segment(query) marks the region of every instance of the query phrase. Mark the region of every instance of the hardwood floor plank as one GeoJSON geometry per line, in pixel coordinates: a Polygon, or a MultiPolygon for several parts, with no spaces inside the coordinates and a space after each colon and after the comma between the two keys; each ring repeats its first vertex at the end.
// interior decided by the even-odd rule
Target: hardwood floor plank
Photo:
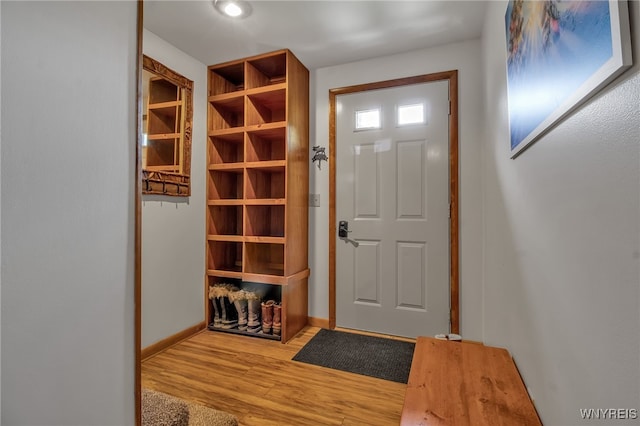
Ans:
{"type": "Polygon", "coordinates": [[[406,388],[403,384],[320,367],[290,360],[319,331],[317,327],[307,327],[285,345],[275,341],[210,331],[204,331],[145,361],[142,365],[142,387],[167,393],[183,399],[235,414],[243,426],[355,425],[387,426],[399,424],[406,388]]]}

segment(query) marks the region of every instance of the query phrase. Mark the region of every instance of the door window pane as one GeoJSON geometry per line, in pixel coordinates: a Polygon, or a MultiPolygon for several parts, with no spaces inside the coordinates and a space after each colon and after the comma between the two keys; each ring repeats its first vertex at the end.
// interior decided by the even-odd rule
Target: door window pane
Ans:
{"type": "Polygon", "coordinates": [[[398,106],[397,110],[398,112],[397,122],[398,126],[413,124],[420,124],[425,123],[424,104],[420,103],[419,104],[405,105],[398,106]]]}
{"type": "Polygon", "coordinates": [[[381,119],[380,108],[375,109],[361,110],[357,110],[355,113],[355,130],[381,129],[381,119]]]}

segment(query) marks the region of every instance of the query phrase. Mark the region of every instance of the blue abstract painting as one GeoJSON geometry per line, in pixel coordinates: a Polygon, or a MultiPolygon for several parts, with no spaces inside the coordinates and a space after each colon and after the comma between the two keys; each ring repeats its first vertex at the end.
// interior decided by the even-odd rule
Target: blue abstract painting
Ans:
{"type": "MultiPolygon", "coordinates": [[[[512,157],[516,155],[578,104],[609,80],[625,66],[629,64],[629,54],[623,55],[620,31],[620,9],[617,2],[603,1],[560,1],[556,0],[536,1],[510,0],[505,15],[507,58],[507,76],[510,137],[512,157]]],[[[628,39],[628,16],[626,16],[626,30],[628,39]]]]}

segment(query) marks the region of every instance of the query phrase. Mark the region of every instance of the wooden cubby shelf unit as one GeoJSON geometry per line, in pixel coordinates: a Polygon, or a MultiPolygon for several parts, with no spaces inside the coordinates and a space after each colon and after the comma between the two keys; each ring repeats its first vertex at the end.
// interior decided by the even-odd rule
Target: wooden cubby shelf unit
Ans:
{"type": "MultiPolygon", "coordinates": [[[[309,72],[290,51],[286,49],[208,67],[207,227],[205,295],[210,285],[218,283],[232,283],[241,289],[245,283],[270,289],[270,296],[282,304],[282,337],[260,334],[254,336],[288,341],[307,324],[307,283],[310,272],[308,266],[309,82],[309,72]]],[[[212,323],[212,310],[208,298],[205,313],[207,323],[212,323]]],[[[237,330],[226,331],[239,334],[248,334],[237,330]]]]}

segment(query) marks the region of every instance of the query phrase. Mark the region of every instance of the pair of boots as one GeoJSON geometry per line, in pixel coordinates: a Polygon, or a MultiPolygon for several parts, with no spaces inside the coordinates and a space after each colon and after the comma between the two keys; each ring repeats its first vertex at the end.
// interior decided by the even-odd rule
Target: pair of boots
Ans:
{"type": "Polygon", "coordinates": [[[214,314],[214,328],[232,329],[238,326],[238,312],[229,297],[231,293],[239,291],[239,289],[232,284],[220,283],[210,287],[209,292],[209,297],[212,303],[214,314]]]}
{"type": "Polygon", "coordinates": [[[262,312],[262,330],[264,334],[272,334],[277,336],[281,336],[281,305],[277,303],[273,300],[269,300],[261,304],[262,312]]]}
{"type": "Polygon", "coordinates": [[[250,333],[256,333],[260,331],[260,301],[259,296],[252,292],[244,290],[238,290],[229,294],[229,299],[234,303],[238,316],[238,329],[242,331],[246,331],[250,333]]]}

